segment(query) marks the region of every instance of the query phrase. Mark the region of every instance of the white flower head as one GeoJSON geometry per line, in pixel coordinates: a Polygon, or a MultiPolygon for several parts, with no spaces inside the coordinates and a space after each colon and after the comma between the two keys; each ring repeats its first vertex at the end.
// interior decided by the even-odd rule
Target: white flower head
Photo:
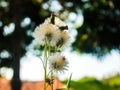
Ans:
{"type": "Polygon", "coordinates": [[[45,40],[47,40],[49,42],[50,46],[55,46],[60,34],[60,30],[59,32],[58,27],[55,26],[55,25],[47,23],[44,23],[36,27],[34,32],[34,36],[36,40],[40,45],[44,45],[45,44],[45,40]]]}
{"type": "Polygon", "coordinates": [[[61,33],[56,45],[58,48],[64,48],[67,44],[70,38],[70,36],[68,32],[66,31],[61,31],[61,33]]]}
{"type": "Polygon", "coordinates": [[[50,65],[50,69],[51,69],[57,72],[64,72],[62,71],[67,70],[68,60],[67,62],[66,58],[59,53],[57,53],[53,54],[52,56],[50,56],[48,60],[50,65]]]}

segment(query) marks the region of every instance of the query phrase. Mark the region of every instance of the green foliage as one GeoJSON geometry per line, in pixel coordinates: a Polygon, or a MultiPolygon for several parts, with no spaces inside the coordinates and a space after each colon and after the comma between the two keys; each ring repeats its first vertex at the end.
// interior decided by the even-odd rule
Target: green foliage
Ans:
{"type": "Polygon", "coordinates": [[[82,83],[87,82],[91,82],[96,80],[96,78],[92,77],[85,77],[81,79],[78,81],[82,83]]]}
{"type": "MultiPolygon", "coordinates": [[[[71,88],[75,90],[120,90],[120,76],[112,76],[114,77],[110,77],[102,80],[97,80],[96,78],[92,77],[85,77],[79,80],[75,81],[72,80],[71,83],[71,88]]],[[[68,81],[63,81],[63,83],[66,83],[68,81]]]]}
{"type": "Polygon", "coordinates": [[[83,10],[84,22],[82,26],[78,28],[77,29],[78,34],[76,38],[77,38],[75,42],[73,44],[74,49],[78,49],[76,50],[80,52],[92,53],[101,56],[99,55],[103,55],[109,52],[113,49],[118,49],[120,50],[119,46],[120,44],[119,40],[120,36],[120,31],[119,33],[120,26],[119,28],[120,18],[120,13],[117,13],[117,11],[120,11],[120,6],[118,5],[119,1],[120,0],[108,0],[110,1],[102,0],[90,0],[92,1],[87,1],[82,4],[81,6],[83,10]]]}
{"type": "Polygon", "coordinates": [[[109,85],[114,86],[120,86],[120,77],[116,78],[114,78],[109,81],[109,85]]]}
{"type": "Polygon", "coordinates": [[[103,79],[103,82],[106,84],[110,85],[112,87],[116,88],[118,90],[120,89],[120,74],[116,74],[118,75],[112,76],[108,78],[103,79]]]}
{"type": "Polygon", "coordinates": [[[78,81],[71,81],[71,87],[75,89],[76,90],[115,90],[113,89],[109,86],[108,85],[98,84],[94,81],[90,82],[86,82],[82,83],[78,81]]]}

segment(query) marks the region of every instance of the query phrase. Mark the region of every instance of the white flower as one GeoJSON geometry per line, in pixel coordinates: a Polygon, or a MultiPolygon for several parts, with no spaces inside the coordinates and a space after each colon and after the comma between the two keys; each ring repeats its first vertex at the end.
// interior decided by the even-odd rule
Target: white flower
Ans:
{"type": "Polygon", "coordinates": [[[34,36],[36,40],[40,45],[44,45],[45,44],[45,40],[47,40],[47,41],[50,45],[51,46],[55,46],[60,34],[60,30],[59,32],[58,27],[55,26],[55,25],[47,23],[44,23],[36,27],[34,32],[34,36]]]}
{"type": "Polygon", "coordinates": [[[64,48],[68,42],[70,38],[69,34],[67,34],[69,33],[65,31],[61,31],[61,34],[56,45],[58,48],[64,48]]]}
{"type": "Polygon", "coordinates": [[[68,63],[65,57],[60,55],[60,53],[56,53],[54,54],[51,56],[50,56],[48,60],[50,65],[50,69],[51,69],[57,72],[64,72],[62,71],[67,70],[67,67],[68,63]]]}

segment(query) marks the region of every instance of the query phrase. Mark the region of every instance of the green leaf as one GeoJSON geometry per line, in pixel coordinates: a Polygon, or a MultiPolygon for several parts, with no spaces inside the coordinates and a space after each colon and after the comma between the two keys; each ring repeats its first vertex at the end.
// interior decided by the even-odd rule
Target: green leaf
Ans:
{"type": "Polygon", "coordinates": [[[70,86],[71,78],[72,76],[72,72],[67,83],[67,89],[69,90],[70,86]]]}

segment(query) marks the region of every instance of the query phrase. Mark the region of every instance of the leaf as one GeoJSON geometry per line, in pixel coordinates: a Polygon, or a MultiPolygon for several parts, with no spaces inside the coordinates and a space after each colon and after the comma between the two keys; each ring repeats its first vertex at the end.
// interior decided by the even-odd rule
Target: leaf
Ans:
{"type": "Polygon", "coordinates": [[[72,72],[67,83],[67,89],[69,90],[70,86],[71,78],[72,76],[72,72]]]}

